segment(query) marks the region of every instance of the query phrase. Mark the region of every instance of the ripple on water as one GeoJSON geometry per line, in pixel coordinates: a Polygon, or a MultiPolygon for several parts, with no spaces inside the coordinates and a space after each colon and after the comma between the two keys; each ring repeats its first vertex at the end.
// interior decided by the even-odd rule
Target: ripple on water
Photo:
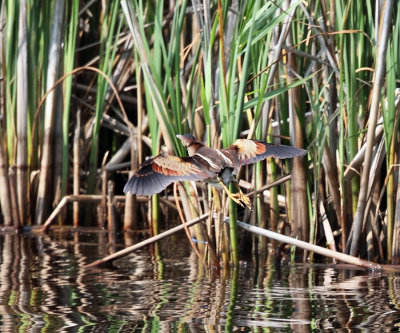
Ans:
{"type": "Polygon", "coordinates": [[[84,265],[110,253],[112,249],[106,243],[100,243],[96,237],[85,237],[82,244],[71,236],[62,240],[18,235],[0,235],[0,242],[2,257],[0,265],[0,306],[1,324],[5,331],[30,330],[68,331],[77,329],[103,331],[193,331],[204,332],[212,330],[225,331],[229,329],[251,331],[268,329],[279,332],[354,329],[389,331],[399,327],[400,313],[398,309],[400,290],[400,280],[398,275],[334,269],[323,265],[302,265],[278,267],[268,266],[263,275],[250,263],[240,268],[238,280],[226,278],[211,276],[194,257],[185,239],[167,239],[161,243],[160,253],[150,246],[116,262],[113,269],[85,270],[84,265]]]}

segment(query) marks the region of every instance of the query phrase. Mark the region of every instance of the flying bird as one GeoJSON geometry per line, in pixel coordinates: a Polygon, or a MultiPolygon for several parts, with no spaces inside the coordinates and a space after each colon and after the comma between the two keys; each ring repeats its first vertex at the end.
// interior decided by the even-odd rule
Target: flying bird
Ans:
{"type": "Polygon", "coordinates": [[[124,193],[129,193],[137,195],[152,195],[160,192],[166,188],[169,184],[179,181],[205,181],[214,186],[223,188],[230,198],[240,205],[244,207],[243,203],[250,208],[250,199],[241,191],[235,176],[238,172],[240,166],[254,163],[263,160],[268,157],[283,159],[301,156],[307,154],[306,150],[290,146],[266,143],[262,141],[246,139],[237,139],[232,145],[225,149],[215,149],[207,146],[190,134],[176,135],[187,149],[189,157],[181,157],[173,156],[163,153],[149,159],[142,163],[138,171],[129,179],[124,188],[124,193]],[[238,189],[238,193],[233,193],[229,191],[228,186],[232,181],[238,189]]]}

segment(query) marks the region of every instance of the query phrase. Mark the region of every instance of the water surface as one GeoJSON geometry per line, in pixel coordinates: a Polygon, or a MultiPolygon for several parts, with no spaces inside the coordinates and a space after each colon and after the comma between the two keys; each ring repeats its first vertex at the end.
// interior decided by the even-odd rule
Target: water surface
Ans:
{"type": "Polygon", "coordinates": [[[218,276],[211,274],[195,258],[183,233],[162,241],[158,252],[154,247],[147,247],[114,263],[114,268],[87,270],[83,266],[139,240],[112,239],[104,233],[52,232],[49,236],[34,235],[0,234],[0,314],[2,331],[57,332],[219,332],[236,331],[253,332],[266,331],[275,332],[360,331],[398,331],[400,326],[400,275],[358,270],[335,269],[328,265],[267,266],[259,270],[252,262],[244,262],[237,272],[223,272],[218,276]]]}

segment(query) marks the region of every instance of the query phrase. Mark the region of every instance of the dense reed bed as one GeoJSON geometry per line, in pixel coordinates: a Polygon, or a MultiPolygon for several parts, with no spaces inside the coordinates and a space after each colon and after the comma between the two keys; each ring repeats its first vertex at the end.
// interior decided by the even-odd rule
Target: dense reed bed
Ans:
{"type": "MultiPolygon", "coordinates": [[[[184,221],[216,209],[220,216],[190,230],[194,249],[203,260],[210,262],[237,263],[239,259],[237,219],[353,255],[383,262],[400,264],[400,222],[398,100],[400,22],[398,2],[388,0],[364,1],[224,1],[70,1],[6,1],[1,5],[1,104],[0,181],[1,223],[8,228],[44,223],[59,201],[74,203],[60,215],[60,224],[95,225],[115,231],[150,227],[153,234],[159,233],[164,218],[178,216],[184,221]],[[175,134],[192,133],[212,147],[226,147],[240,137],[254,138],[306,148],[309,155],[289,161],[270,160],[240,170],[240,183],[253,201],[253,210],[238,208],[219,192],[203,184],[179,183],[153,198],[121,196],[124,183],[145,158],[163,150],[182,156],[186,154],[175,134]],[[230,215],[229,227],[222,222],[224,215],[230,215]]],[[[289,253],[286,247],[253,238],[252,249],[264,258],[275,258],[274,254],[289,253]]],[[[245,246],[247,235],[240,235],[245,246]]]]}

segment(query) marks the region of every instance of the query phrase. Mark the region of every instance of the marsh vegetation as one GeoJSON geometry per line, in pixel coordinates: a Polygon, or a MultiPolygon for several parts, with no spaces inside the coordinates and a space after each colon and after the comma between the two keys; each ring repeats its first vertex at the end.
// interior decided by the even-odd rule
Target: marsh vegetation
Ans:
{"type": "MultiPolygon", "coordinates": [[[[58,217],[60,225],[105,227],[114,232],[148,228],[156,235],[169,219],[190,220],[205,213],[216,210],[204,224],[196,225],[191,232],[192,245],[205,263],[237,263],[239,250],[237,219],[310,242],[379,262],[400,264],[400,222],[398,100],[400,21],[398,2],[389,0],[363,1],[328,0],[302,1],[150,1],[6,0],[1,3],[0,180],[1,224],[8,229],[43,224],[60,201],[70,202],[58,217]],[[250,167],[242,167],[239,176],[241,185],[252,201],[253,210],[238,208],[218,191],[201,183],[179,183],[152,197],[122,196],[122,189],[128,178],[146,158],[162,151],[183,156],[187,153],[175,135],[190,132],[212,147],[227,147],[240,137],[253,138],[308,149],[307,156],[289,161],[270,159],[250,167]],[[231,219],[229,226],[222,222],[225,215],[231,219]]],[[[290,254],[290,248],[253,237],[251,250],[266,258],[290,254]]]]}

